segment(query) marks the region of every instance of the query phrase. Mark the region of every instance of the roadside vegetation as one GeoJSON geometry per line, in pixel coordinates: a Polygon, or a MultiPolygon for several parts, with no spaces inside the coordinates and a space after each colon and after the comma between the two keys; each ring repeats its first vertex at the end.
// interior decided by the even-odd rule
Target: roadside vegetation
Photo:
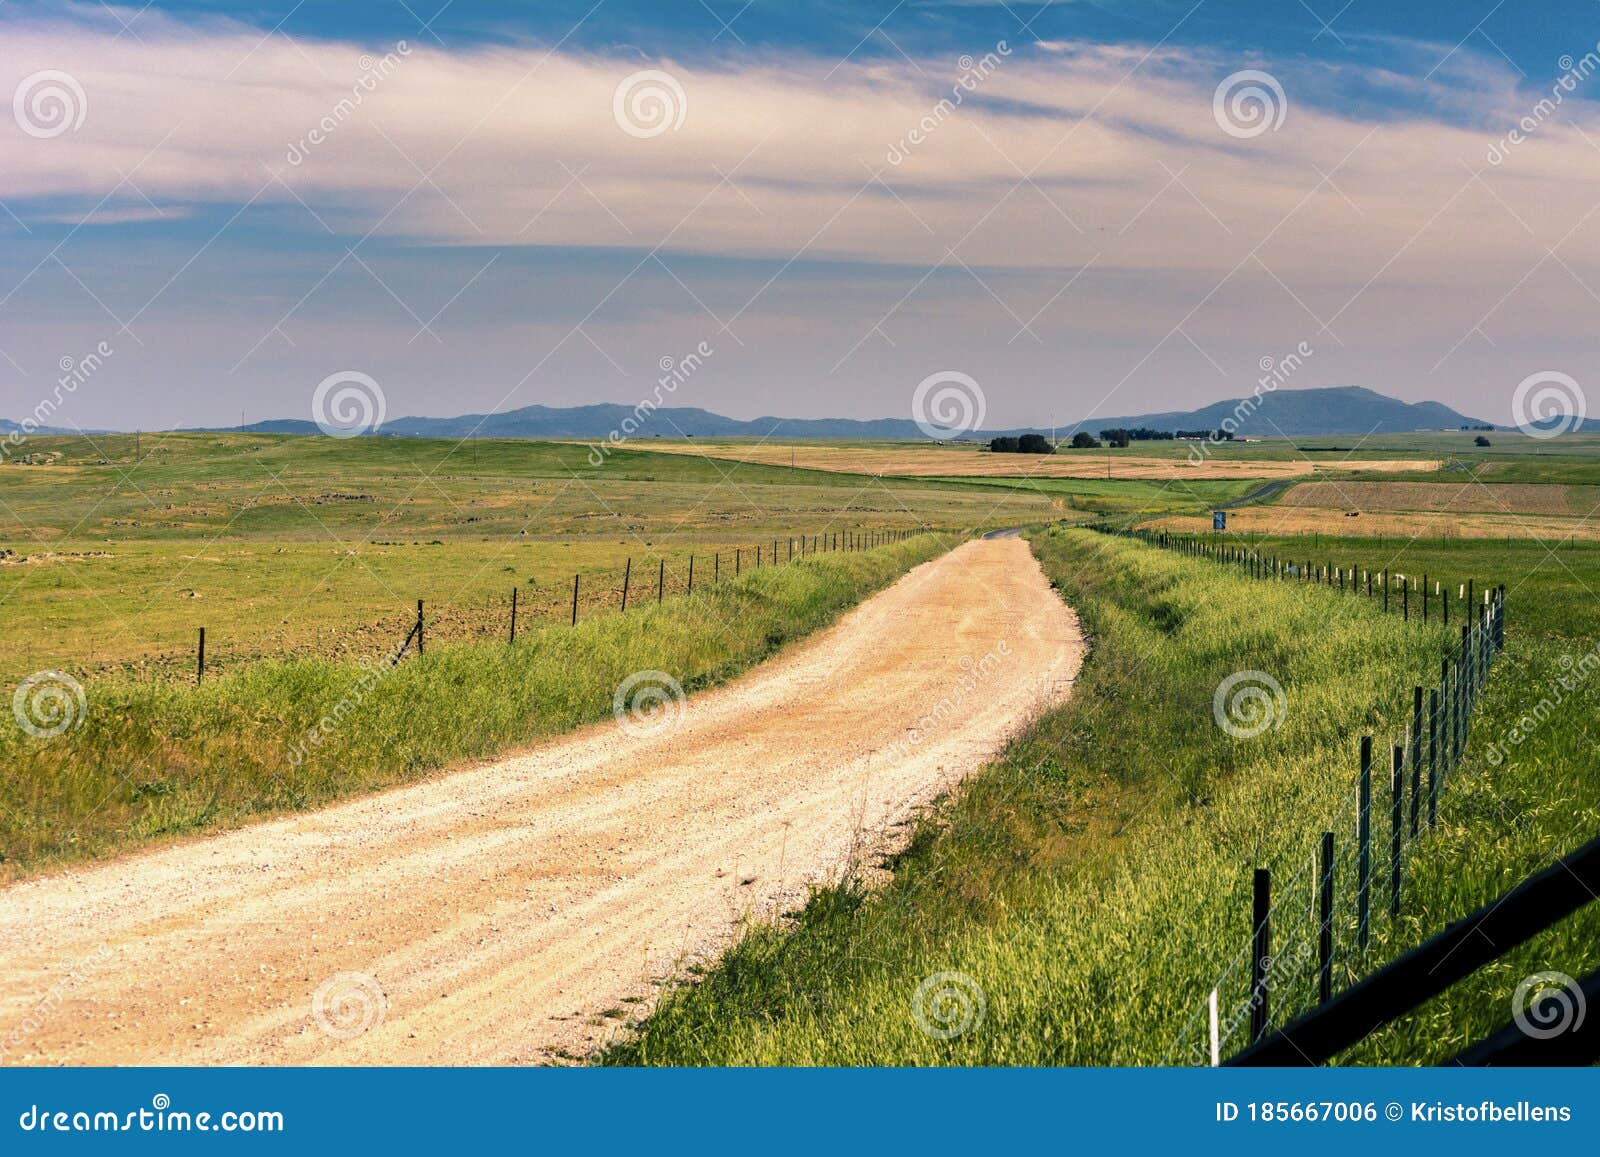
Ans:
{"type": "MultiPolygon", "coordinates": [[[[1279,880],[1292,879],[1330,825],[1347,841],[1359,735],[1398,736],[1405,727],[1411,683],[1428,683],[1449,643],[1442,629],[1383,615],[1364,600],[1301,584],[1252,581],[1218,565],[1083,531],[1056,528],[1033,539],[1045,571],[1082,618],[1094,647],[1073,694],[917,828],[886,886],[872,893],[851,882],[818,892],[787,926],[756,925],[695,983],[671,989],[638,1031],[602,1056],[610,1064],[1151,1064],[1195,1058],[1173,1048],[1203,1009],[1208,990],[1249,939],[1251,868],[1271,866],[1279,880]],[[1221,679],[1241,670],[1267,671],[1285,688],[1281,727],[1233,739],[1214,722],[1212,696],[1221,679]],[[969,1010],[981,992],[982,1017],[949,1039],[924,1031],[914,1011],[929,983],[954,995],[947,1014],[969,1010]],[[957,989],[939,976],[962,973],[957,989]]],[[[1463,764],[1442,799],[1440,830],[1414,846],[1402,918],[1377,920],[1366,958],[1340,951],[1339,986],[1486,901],[1600,827],[1599,780],[1587,731],[1597,693],[1592,687],[1507,760],[1485,758],[1486,742],[1532,706],[1556,656],[1574,649],[1559,607],[1541,609],[1550,637],[1529,626],[1527,604],[1577,589],[1553,570],[1533,568],[1529,590],[1510,592],[1511,648],[1493,674],[1463,764]]],[[[1508,1020],[1515,981],[1543,967],[1580,975],[1600,959],[1600,910],[1556,929],[1344,1059],[1398,1063],[1438,1062],[1508,1020]]],[[[1434,573],[1511,578],[1494,554],[1455,554],[1434,573]]],[[[1369,566],[1399,565],[1392,553],[1352,558],[1369,566]]],[[[1287,982],[1310,988],[1307,971],[1287,982]]]]}
{"type": "MultiPolygon", "coordinates": [[[[428,646],[391,667],[384,659],[394,648],[339,660],[262,661],[226,673],[201,685],[110,677],[88,681],[81,715],[69,696],[35,703],[38,723],[68,722],[59,735],[37,737],[12,724],[0,730],[0,877],[15,877],[68,861],[107,854],[138,844],[326,804],[338,798],[421,778],[456,761],[489,756],[611,714],[618,683],[637,671],[664,671],[690,692],[728,678],[810,631],[958,540],[929,533],[870,550],[819,554],[697,585],[695,591],[571,626],[534,622],[517,640],[428,646]]],[[[34,693],[49,695],[48,679],[34,693]]]]}

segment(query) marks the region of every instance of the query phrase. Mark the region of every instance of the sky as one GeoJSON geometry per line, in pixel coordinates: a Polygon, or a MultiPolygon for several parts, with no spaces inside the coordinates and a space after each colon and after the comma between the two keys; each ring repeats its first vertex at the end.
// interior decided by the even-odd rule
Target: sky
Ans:
{"type": "Polygon", "coordinates": [[[317,416],[319,384],[363,375],[390,418],[655,399],[699,407],[736,417],[917,417],[927,380],[966,382],[991,429],[1192,407],[1249,393],[1266,374],[1287,388],[1358,385],[1507,424],[1520,383],[1561,374],[1584,390],[1600,323],[1600,4],[1344,2],[885,0],[487,3],[482,0],[325,0],[117,5],[0,2],[0,206],[0,417],[19,419],[47,407],[50,425],[147,430],[317,416]]]}

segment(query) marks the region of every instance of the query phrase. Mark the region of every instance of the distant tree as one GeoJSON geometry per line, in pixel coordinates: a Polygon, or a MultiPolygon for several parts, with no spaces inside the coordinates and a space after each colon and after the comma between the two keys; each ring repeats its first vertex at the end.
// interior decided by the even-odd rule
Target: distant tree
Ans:
{"type": "Polygon", "coordinates": [[[1100,437],[1114,447],[1124,448],[1129,445],[1131,438],[1131,432],[1125,429],[1115,428],[1100,431],[1100,437]]]}
{"type": "Polygon", "coordinates": [[[1070,445],[1072,449],[1079,449],[1100,448],[1101,442],[1091,434],[1085,431],[1078,431],[1072,438],[1070,445]]]}
{"type": "Polygon", "coordinates": [[[1491,445],[1490,439],[1482,435],[1478,435],[1474,440],[1474,444],[1479,447],[1487,447],[1491,445]]]}
{"type": "Polygon", "coordinates": [[[990,447],[991,452],[998,453],[1017,453],[1019,448],[1019,439],[1015,437],[997,437],[991,440],[990,447]]]}
{"type": "Polygon", "coordinates": [[[1054,448],[1048,439],[1039,434],[1030,433],[1019,436],[1017,449],[1019,453],[1034,454],[1049,454],[1054,453],[1054,448]]]}

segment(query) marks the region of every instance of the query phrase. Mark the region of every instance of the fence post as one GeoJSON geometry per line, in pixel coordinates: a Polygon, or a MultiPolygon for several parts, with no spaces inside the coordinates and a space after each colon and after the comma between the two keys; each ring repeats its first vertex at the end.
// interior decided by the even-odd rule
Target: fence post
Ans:
{"type": "Polygon", "coordinates": [[[518,588],[514,586],[512,590],[510,616],[509,643],[514,644],[516,635],[516,623],[518,596],[518,588]]]}
{"type": "Polygon", "coordinates": [[[1422,593],[1423,597],[1422,608],[1422,621],[1426,625],[1429,619],[1429,595],[1430,595],[1428,574],[1424,573],[1422,577],[1422,593]]]}
{"type": "Polygon", "coordinates": [[[1389,602],[1391,579],[1392,577],[1386,569],[1382,574],[1383,596],[1382,609],[1386,614],[1389,610],[1389,602]]]}
{"type": "Polygon", "coordinates": [[[1403,591],[1403,621],[1409,622],[1409,597],[1410,579],[1408,575],[1404,582],[1403,591]]]}
{"type": "Polygon", "coordinates": [[[1360,743],[1360,769],[1358,815],[1358,870],[1357,893],[1358,925],[1358,948],[1364,951],[1368,944],[1370,925],[1371,856],[1371,780],[1372,736],[1362,736],[1360,743]]]}
{"type": "Polygon", "coordinates": [[[736,565],[735,574],[737,578],[740,574],[742,563],[742,548],[736,548],[736,556],[735,561],[736,565]]]}
{"type": "Polygon", "coordinates": [[[687,587],[686,595],[692,595],[692,591],[694,572],[694,555],[690,554],[689,561],[687,587]]]}
{"type": "Polygon", "coordinates": [[[664,595],[664,558],[659,560],[658,579],[658,606],[662,603],[664,595]]]}
{"type": "Polygon", "coordinates": [[[417,618],[416,623],[417,645],[418,655],[420,656],[424,650],[424,621],[423,600],[419,599],[417,602],[417,618]]]}
{"type": "Polygon", "coordinates": [[[1391,918],[1398,917],[1400,909],[1400,898],[1402,883],[1402,867],[1404,828],[1403,809],[1404,805],[1403,748],[1399,745],[1392,745],[1391,797],[1391,897],[1390,912],[1391,918]]]}
{"type": "Polygon", "coordinates": [[[1333,953],[1333,933],[1332,924],[1334,905],[1334,832],[1324,831],[1321,842],[1319,965],[1319,1001],[1324,1003],[1330,1000],[1332,995],[1333,953]]]}
{"type": "Polygon", "coordinates": [[[1438,716],[1440,700],[1439,690],[1430,690],[1429,695],[1428,781],[1428,823],[1430,830],[1437,827],[1438,797],[1438,771],[1437,756],[1438,716]]]}
{"type": "Polygon", "coordinates": [[[1422,718],[1423,688],[1419,685],[1414,687],[1410,760],[1412,769],[1411,786],[1410,821],[1411,834],[1414,839],[1419,832],[1421,795],[1422,731],[1422,718]]]}
{"type": "Polygon", "coordinates": [[[1266,1034],[1269,1023],[1269,1002],[1267,969],[1270,958],[1270,870],[1265,868],[1256,868],[1253,879],[1253,944],[1251,960],[1252,1004],[1252,1042],[1260,1041],[1266,1034]]]}
{"type": "Polygon", "coordinates": [[[205,661],[205,634],[207,630],[203,627],[199,627],[198,633],[197,673],[196,680],[198,686],[203,680],[205,661]]]}
{"type": "Polygon", "coordinates": [[[573,587],[573,595],[571,615],[571,624],[575,627],[578,621],[579,576],[575,572],[573,587]]]}
{"type": "Polygon", "coordinates": [[[621,611],[625,613],[627,605],[631,576],[631,557],[626,560],[624,583],[622,590],[621,601],[621,611]]]}

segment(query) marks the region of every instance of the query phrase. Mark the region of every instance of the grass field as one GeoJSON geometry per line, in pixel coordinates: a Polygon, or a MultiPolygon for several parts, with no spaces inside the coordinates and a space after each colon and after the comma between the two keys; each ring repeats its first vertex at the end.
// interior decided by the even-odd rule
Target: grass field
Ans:
{"type": "MultiPolygon", "coordinates": [[[[918,830],[887,888],[872,896],[849,887],[819,893],[791,927],[758,926],[701,982],[672,993],[638,1035],[607,1055],[610,1063],[726,1063],[1160,1064],[1202,1007],[1206,991],[1248,940],[1250,867],[1273,866],[1284,879],[1306,862],[1318,831],[1349,807],[1357,735],[1399,733],[1408,685],[1436,670],[1443,632],[1379,615],[1365,599],[1305,586],[1254,582],[1218,565],[1080,531],[1056,531],[1035,541],[1040,560],[1088,625],[1096,646],[1071,702],[1045,718],[918,830]],[[1222,677],[1243,668],[1271,671],[1288,694],[1282,727],[1249,740],[1231,740],[1213,723],[1211,693],[1222,677]],[[969,976],[983,995],[986,1016],[972,1030],[946,1041],[919,1030],[912,1009],[919,984],[951,971],[969,976]]],[[[1379,921],[1367,959],[1341,958],[1345,980],[1437,930],[1600,828],[1600,782],[1587,729],[1600,693],[1589,686],[1505,760],[1484,753],[1600,633],[1600,551],[1564,552],[1557,562],[1533,545],[1511,553],[1469,542],[1412,554],[1342,543],[1353,564],[1509,582],[1510,649],[1493,675],[1466,758],[1443,801],[1440,831],[1415,849],[1402,919],[1379,921]]],[[[1551,967],[1578,976],[1600,961],[1600,911],[1554,929],[1351,1053],[1348,1062],[1436,1062],[1509,1019],[1511,990],[1524,974],[1551,967]]],[[[1267,545],[1298,557],[1306,543],[1291,539],[1267,545]]]]}
{"type": "MultiPolygon", "coordinates": [[[[1600,478],[1600,437],[1535,440],[1496,432],[1487,451],[1454,434],[1337,440],[1305,452],[1274,442],[1216,448],[1228,470],[1196,477],[974,477],[963,464],[996,459],[971,447],[815,446],[818,463],[731,462],[660,444],[618,451],[598,469],[582,445],[191,434],[32,441],[33,463],[0,466],[0,600],[21,627],[0,665],[10,686],[39,670],[63,669],[86,686],[83,726],[43,741],[9,728],[0,738],[0,876],[10,877],[374,790],[507,750],[604,714],[621,676],[654,666],[693,690],[736,674],[973,530],[1056,520],[1208,529],[1210,508],[1232,506],[1227,539],[1291,557],[1509,586],[1510,647],[1494,674],[1437,834],[1417,850],[1403,919],[1380,923],[1363,971],[1486,900],[1600,826],[1590,726],[1600,694],[1585,682],[1526,737],[1514,727],[1600,637],[1600,549],[1583,507],[1600,478]],[[871,551],[820,554],[774,569],[772,542],[866,530],[935,531],[871,551]],[[404,638],[421,597],[428,608],[428,653],[391,671],[372,662],[404,638]],[[208,680],[192,686],[194,634],[208,627],[208,680]],[[519,644],[505,645],[511,589],[519,595],[519,644]],[[632,563],[631,611],[619,614],[623,568],[632,563]],[[573,574],[579,576],[581,626],[568,625],[573,574]],[[1341,508],[1354,487],[1368,506],[1357,519],[1341,508]],[[1429,468],[1374,476],[1399,461],[1429,468]]],[[[1194,1015],[1208,987],[1245,941],[1251,865],[1295,871],[1352,782],[1355,734],[1399,731],[1407,686],[1435,667],[1445,636],[1322,589],[1254,582],[1214,565],[1061,525],[1033,539],[1044,569],[1089,628],[1094,651],[1074,694],[916,829],[881,891],[850,885],[819,893],[795,921],[756,927],[695,985],[673,991],[639,1033],[604,1058],[611,1063],[1159,1063],[1194,1015]],[[1269,670],[1289,695],[1283,727],[1249,741],[1229,739],[1212,720],[1212,689],[1237,670],[1269,670]],[[920,1032],[910,1011],[919,983],[942,971],[972,976],[987,1000],[983,1024],[948,1042],[920,1032]]],[[[1504,1020],[1516,979],[1546,967],[1577,975],[1595,966],[1600,932],[1593,915],[1547,934],[1343,1059],[1368,1062],[1437,1061],[1504,1020]]]]}
{"type": "Polygon", "coordinates": [[[499,639],[508,629],[510,591],[518,589],[521,625],[568,619],[574,574],[578,574],[581,618],[617,610],[627,561],[632,560],[632,598],[652,597],[664,562],[668,592],[686,588],[691,554],[701,582],[719,566],[751,565],[758,546],[769,564],[774,538],[786,557],[789,537],[894,529],[934,529],[946,532],[1041,521],[1065,510],[1062,498],[1025,487],[979,489],[957,483],[874,479],[723,463],[700,458],[618,450],[598,469],[584,447],[569,444],[312,438],[238,435],[167,435],[135,437],[35,439],[29,448],[54,464],[0,466],[0,549],[0,604],[26,634],[0,658],[0,675],[13,681],[47,666],[78,675],[191,676],[198,628],[207,627],[208,665],[225,670],[266,658],[353,657],[401,641],[423,598],[431,637],[443,642],[499,639]]]}
{"type": "Polygon", "coordinates": [[[637,671],[666,671],[690,693],[744,669],[945,548],[950,540],[930,533],[866,551],[819,554],[701,586],[693,593],[580,623],[535,626],[514,645],[501,641],[435,646],[392,667],[372,656],[336,661],[312,659],[251,664],[198,686],[167,681],[104,678],[89,682],[78,722],[56,736],[35,737],[14,726],[0,730],[0,876],[24,875],[52,865],[286,811],[311,809],[341,797],[419,778],[454,761],[488,756],[609,714],[619,681],[637,671]]]}

